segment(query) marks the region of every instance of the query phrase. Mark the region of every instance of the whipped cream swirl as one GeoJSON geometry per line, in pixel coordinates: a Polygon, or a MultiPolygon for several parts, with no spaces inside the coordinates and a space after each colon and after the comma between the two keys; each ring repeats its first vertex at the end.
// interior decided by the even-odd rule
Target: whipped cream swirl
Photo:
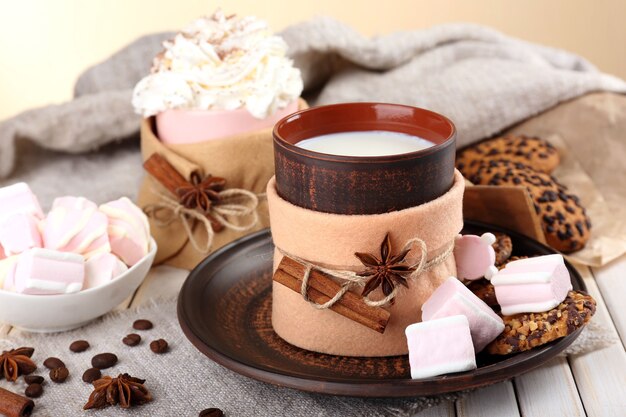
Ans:
{"type": "Polygon", "coordinates": [[[282,38],[271,33],[265,21],[252,17],[225,16],[219,9],[214,15],[196,20],[171,40],[164,42],[165,50],[155,57],[151,73],[140,81],[135,88],[132,102],[136,112],[148,117],[169,109],[212,110],[230,110],[245,108],[255,117],[262,119],[285,107],[299,97],[303,87],[300,72],[286,56],[287,46],[282,38]]]}

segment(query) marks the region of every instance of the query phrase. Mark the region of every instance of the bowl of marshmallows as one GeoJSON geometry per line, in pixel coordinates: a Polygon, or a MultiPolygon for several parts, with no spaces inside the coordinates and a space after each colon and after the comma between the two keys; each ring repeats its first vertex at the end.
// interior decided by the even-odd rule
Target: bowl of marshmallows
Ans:
{"type": "Polygon", "coordinates": [[[150,234],[149,224],[143,211],[126,197],[99,205],[83,197],[64,196],[55,199],[49,212],[45,215],[35,195],[26,183],[17,183],[0,189],[0,321],[28,331],[39,332],[52,332],[68,330],[79,327],[112,310],[135,292],[148,273],[156,252],[156,245],[150,234]]]}

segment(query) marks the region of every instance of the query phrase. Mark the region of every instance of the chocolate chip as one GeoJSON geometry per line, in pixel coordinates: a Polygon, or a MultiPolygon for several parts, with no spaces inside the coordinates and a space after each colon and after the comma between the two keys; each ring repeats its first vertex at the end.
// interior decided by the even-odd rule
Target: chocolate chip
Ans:
{"type": "Polygon", "coordinates": [[[202,410],[198,415],[198,417],[223,417],[224,415],[223,411],[217,408],[207,408],[209,409],[202,410]]]}
{"type": "Polygon", "coordinates": [[[54,357],[48,357],[43,363],[46,368],[50,369],[54,369],[58,368],[65,367],[65,365],[63,361],[58,358],[54,357]]]}
{"type": "Polygon", "coordinates": [[[568,205],[567,206],[566,204],[565,209],[567,212],[572,214],[575,213],[575,209],[572,207],[568,205]]]}
{"type": "Polygon", "coordinates": [[[575,224],[575,226],[577,230],[581,237],[584,235],[584,230],[583,225],[581,221],[577,221],[575,224]]]}
{"type": "Polygon", "coordinates": [[[112,367],[119,361],[116,355],[112,353],[102,353],[93,357],[91,361],[92,367],[99,369],[106,369],[112,367]]]}
{"type": "Polygon", "coordinates": [[[69,375],[69,370],[65,367],[60,367],[52,369],[51,368],[49,375],[51,380],[56,383],[61,383],[65,382],[69,375]]]}
{"type": "Polygon", "coordinates": [[[27,385],[34,384],[42,384],[44,381],[44,377],[35,375],[27,375],[23,377],[24,380],[27,385]]]}
{"type": "Polygon", "coordinates": [[[88,369],[83,373],[82,380],[87,383],[92,383],[92,382],[101,378],[102,374],[100,370],[96,368],[91,368],[89,369],[88,369]]]}
{"type": "Polygon", "coordinates": [[[162,354],[167,352],[168,350],[168,342],[163,339],[159,339],[150,343],[150,348],[154,353],[158,354],[162,354]]]}
{"type": "Polygon", "coordinates": [[[513,183],[517,185],[521,184],[522,180],[518,177],[514,177],[513,179],[513,183]]]}
{"type": "Polygon", "coordinates": [[[33,383],[29,385],[28,385],[26,389],[25,390],[25,395],[30,398],[36,398],[40,397],[43,393],[43,388],[41,384],[39,383],[33,383]]]}
{"type": "Polygon", "coordinates": [[[558,232],[557,230],[557,237],[562,241],[568,240],[568,235],[565,233],[559,230],[558,232]]]}
{"type": "Polygon", "coordinates": [[[87,350],[90,346],[90,345],[87,341],[83,340],[78,340],[70,344],[69,348],[72,352],[77,353],[83,352],[87,350]]]}
{"type": "Polygon", "coordinates": [[[129,334],[125,337],[122,340],[123,343],[128,346],[134,346],[138,345],[141,341],[141,336],[137,334],[131,333],[133,334],[129,334]]]}
{"type": "Polygon", "coordinates": [[[149,330],[153,328],[153,325],[151,321],[143,319],[139,319],[141,320],[136,320],[133,324],[133,328],[137,330],[149,330]]]}

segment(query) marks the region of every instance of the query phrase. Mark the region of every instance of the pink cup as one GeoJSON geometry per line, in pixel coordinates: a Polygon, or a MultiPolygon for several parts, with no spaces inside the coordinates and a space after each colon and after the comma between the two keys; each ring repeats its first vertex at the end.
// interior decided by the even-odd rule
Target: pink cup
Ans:
{"type": "Polygon", "coordinates": [[[278,121],[290,114],[298,110],[298,101],[296,100],[283,109],[264,119],[258,119],[254,117],[244,108],[233,110],[167,110],[156,115],[157,137],[164,143],[173,144],[196,143],[218,138],[240,134],[271,127],[278,121]]]}

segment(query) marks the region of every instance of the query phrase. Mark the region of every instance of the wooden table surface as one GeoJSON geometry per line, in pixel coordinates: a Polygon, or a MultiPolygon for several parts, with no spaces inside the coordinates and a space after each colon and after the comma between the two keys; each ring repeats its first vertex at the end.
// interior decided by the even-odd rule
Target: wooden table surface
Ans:
{"type": "MultiPolygon", "coordinates": [[[[608,265],[598,268],[578,267],[590,293],[597,300],[597,313],[593,319],[611,330],[620,341],[607,348],[587,354],[556,358],[543,367],[506,382],[475,391],[461,400],[429,409],[419,413],[419,417],[516,417],[572,417],[576,416],[607,417],[615,416],[626,417],[626,308],[622,302],[626,297],[626,255],[608,265]]],[[[153,269],[137,292],[117,308],[123,309],[137,306],[153,298],[171,298],[177,294],[187,275],[187,271],[165,266],[160,266],[153,269]]],[[[0,324],[0,338],[15,330],[9,326],[0,324]]]]}

